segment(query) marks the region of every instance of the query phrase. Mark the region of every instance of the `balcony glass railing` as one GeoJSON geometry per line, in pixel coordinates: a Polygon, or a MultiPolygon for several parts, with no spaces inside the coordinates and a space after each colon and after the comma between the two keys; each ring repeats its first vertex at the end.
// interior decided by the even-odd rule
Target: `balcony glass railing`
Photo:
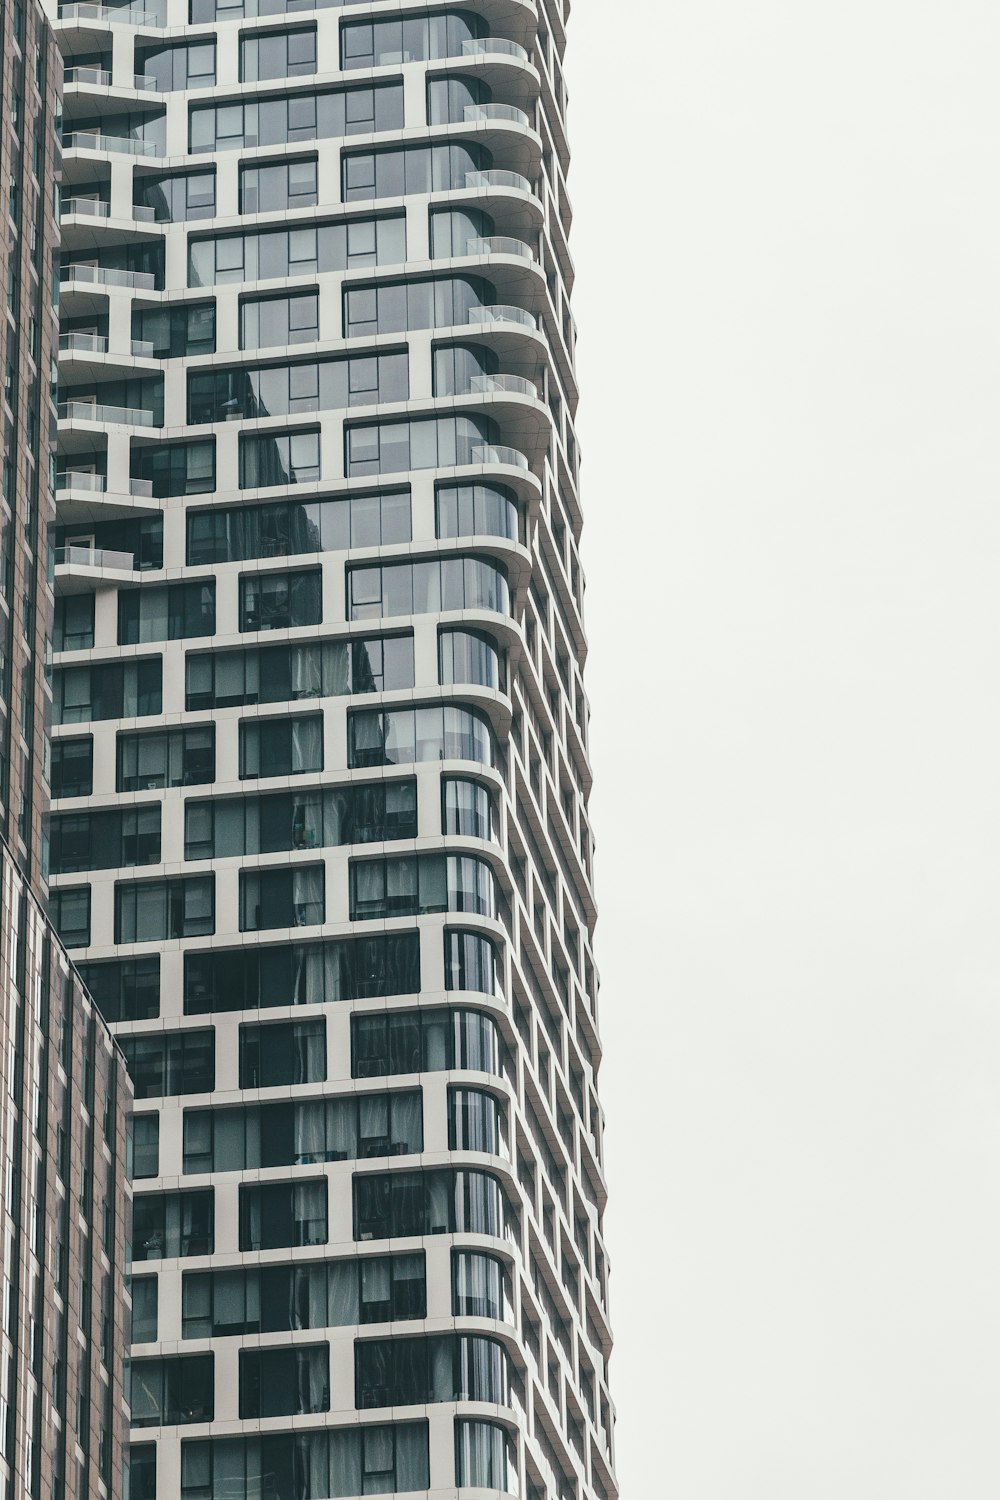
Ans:
{"type": "Polygon", "coordinates": [[[105,493],[107,486],[107,481],[104,475],[88,472],[67,470],[57,474],[56,485],[57,494],[62,492],[75,490],[80,492],[105,493]]]}
{"type": "Polygon", "coordinates": [[[503,169],[491,169],[471,171],[465,173],[465,187],[469,189],[478,188],[510,188],[530,194],[532,190],[529,180],[521,174],[503,169]]]}
{"type": "Polygon", "coordinates": [[[509,255],[524,259],[534,260],[534,256],[531,248],[525,241],[509,236],[489,236],[487,237],[473,237],[466,244],[465,253],[470,256],[481,255],[509,255]]]}
{"type": "Polygon", "coordinates": [[[155,358],[155,346],[152,340],[135,340],[134,338],[131,342],[131,352],[133,356],[144,358],[155,358]]]}
{"type": "Polygon", "coordinates": [[[98,199],[84,198],[70,198],[63,201],[61,207],[61,219],[74,215],[105,218],[110,216],[110,205],[98,199]]]}
{"type": "Polygon", "coordinates": [[[89,85],[106,87],[111,85],[111,72],[98,67],[77,66],[64,68],[64,85],[69,86],[89,85]]]}
{"type": "Polygon", "coordinates": [[[102,132],[76,131],[65,134],[63,138],[63,151],[82,150],[90,150],[140,156],[160,156],[160,150],[156,143],[146,140],[108,135],[102,132]]]}
{"type": "Polygon", "coordinates": [[[522,308],[511,305],[496,304],[473,307],[468,310],[468,322],[477,324],[510,323],[532,329],[537,329],[537,321],[534,315],[522,308]]]}
{"type": "Polygon", "coordinates": [[[61,421],[81,421],[132,426],[154,426],[154,412],[143,409],[118,407],[78,400],[68,400],[58,405],[58,416],[61,421]]]}
{"type": "Polygon", "coordinates": [[[96,267],[85,264],[73,264],[62,268],[60,274],[60,283],[75,282],[100,285],[130,287],[145,290],[152,290],[155,285],[155,278],[152,273],[121,270],[113,268],[96,267]]]}
{"type": "Polygon", "coordinates": [[[464,121],[468,123],[484,123],[494,121],[502,121],[530,127],[530,119],[526,112],[514,106],[501,103],[484,103],[486,104],[465,105],[464,110],[464,121]]]}
{"type": "Polygon", "coordinates": [[[130,572],[135,571],[135,554],[105,549],[69,545],[55,550],[55,563],[57,567],[88,567],[130,572]]]}
{"type": "Polygon", "coordinates": [[[153,490],[152,481],[139,478],[131,477],[129,483],[129,493],[131,497],[138,498],[151,498],[153,494],[153,490]]]}
{"type": "Polygon", "coordinates": [[[156,213],[154,208],[144,205],[133,204],[132,209],[132,215],[135,222],[148,223],[156,223],[156,213]]]}
{"type": "Polygon", "coordinates": [[[462,44],[462,55],[467,57],[486,56],[496,56],[509,57],[526,63],[530,60],[527,50],[519,44],[506,39],[494,37],[465,39],[462,44]]]}
{"type": "Polygon", "coordinates": [[[64,352],[84,352],[102,354],[106,353],[108,348],[108,341],[106,337],[95,333],[78,331],[59,334],[59,351],[64,352]]]}
{"type": "Polygon", "coordinates": [[[472,464],[493,465],[504,465],[527,470],[529,466],[527,458],[522,452],[510,446],[497,444],[472,445],[471,454],[472,464]]]}
{"type": "Polygon", "coordinates": [[[164,23],[158,14],[134,9],[128,6],[110,6],[87,2],[87,0],[74,0],[74,3],[61,3],[58,7],[58,20],[62,22],[96,21],[104,23],[119,22],[137,26],[160,26],[164,23]]]}
{"type": "Polygon", "coordinates": [[[500,373],[469,376],[468,387],[468,394],[516,394],[537,399],[537,388],[532,381],[520,376],[500,373]]]}

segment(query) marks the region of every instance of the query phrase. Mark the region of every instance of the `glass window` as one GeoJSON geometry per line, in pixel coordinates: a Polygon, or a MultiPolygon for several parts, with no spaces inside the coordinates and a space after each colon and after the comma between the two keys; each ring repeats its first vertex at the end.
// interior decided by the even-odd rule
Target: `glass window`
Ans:
{"type": "Polygon", "coordinates": [[[105,1019],[110,1022],[148,1020],[159,1016],[160,975],[159,954],[139,958],[79,964],[79,975],[105,1019]]]}
{"type": "Polygon", "coordinates": [[[250,82],[266,79],[311,74],[316,72],[316,27],[312,26],[291,31],[273,31],[257,36],[245,37],[241,43],[241,80],[250,82]]]}
{"type": "Polygon", "coordinates": [[[63,887],[50,892],[50,910],[55,928],[63,944],[69,949],[90,946],[90,916],[91,894],[89,885],[74,887],[63,887]]]}
{"type": "Polygon", "coordinates": [[[431,1337],[357,1341],[355,1347],[356,1373],[356,1403],[359,1409],[440,1401],[476,1400],[505,1405],[508,1399],[508,1373],[506,1349],[496,1340],[482,1336],[460,1335],[436,1335],[431,1337]]]}
{"type": "Polygon", "coordinates": [[[214,1247],[214,1191],[210,1188],[158,1194],[136,1194],[133,1201],[133,1261],[148,1261],[166,1258],[211,1254],[214,1247]]]}
{"type": "Polygon", "coordinates": [[[246,298],[241,302],[240,348],[251,349],[273,345],[282,346],[303,342],[315,342],[319,339],[318,292],[305,291],[284,297],[246,298]]]}
{"type": "Polygon", "coordinates": [[[132,1339],[134,1343],[151,1343],[157,1341],[157,1328],[158,1318],[157,1297],[158,1285],[156,1276],[134,1277],[131,1284],[132,1308],[132,1339]]]}
{"type": "Polygon", "coordinates": [[[265,776],[298,775],[323,769],[323,719],[322,714],[273,720],[258,720],[242,721],[240,725],[240,779],[250,779],[265,776]]]}
{"type": "Polygon", "coordinates": [[[469,990],[481,993],[500,995],[501,991],[499,979],[499,963],[493,943],[481,933],[450,930],[445,933],[445,983],[448,990],[469,990]]]}
{"type": "Polygon", "coordinates": [[[242,1419],[304,1415],[329,1411],[330,1404],[329,1345],[320,1344],[277,1348],[241,1350],[239,1360],[239,1414],[242,1419]]]}
{"type": "Polygon", "coordinates": [[[323,1496],[351,1496],[426,1491],[429,1485],[428,1430],[426,1421],[392,1425],[356,1424],[302,1431],[293,1441],[288,1433],[267,1433],[259,1437],[232,1437],[186,1441],[181,1446],[181,1500],[260,1500],[261,1496],[294,1497],[298,1500],[319,1500],[323,1496]]]}
{"type": "Polygon", "coordinates": [[[467,759],[487,765],[493,765],[493,737],[487,721],[477,710],[450,705],[436,705],[415,709],[379,710],[353,710],[348,713],[348,762],[350,767],[373,766],[453,759],[467,759]]]}
{"type": "Polygon", "coordinates": [[[80,738],[67,739],[59,738],[52,740],[50,776],[51,790],[53,798],[91,796],[93,789],[93,742],[92,735],[80,738]]]}
{"type": "Polygon", "coordinates": [[[215,579],[186,581],[118,591],[118,644],[130,644],[215,634],[215,579]]]}
{"type": "Polygon", "coordinates": [[[240,872],[240,931],[255,931],[321,923],[325,915],[325,867],[318,865],[240,872]]]}
{"type": "Polygon", "coordinates": [[[172,878],[158,881],[120,882],[115,885],[115,943],[154,941],[187,936],[210,935],[214,930],[214,875],[172,878]]]}
{"type": "Polygon", "coordinates": [[[211,1421],[214,1414],[214,1355],[206,1354],[133,1360],[131,1364],[131,1382],[130,1401],[132,1425],[136,1427],[168,1425],[211,1421]]]}
{"type": "Polygon", "coordinates": [[[132,1146],[131,1169],[131,1176],[136,1179],[155,1177],[159,1174],[159,1113],[143,1113],[133,1116],[131,1124],[131,1142],[132,1146]]]}
{"type": "Polygon", "coordinates": [[[493,1019],[479,1012],[428,1009],[414,1012],[395,1011],[354,1016],[351,1023],[352,1077],[360,1078],[442,1070],[465,1069],[501,1074],[501,1050],[499,1033],[493,1019]]]}
{"type": "Polygon", "coordinates": [[[414,931],[281,946],[187,952],[184,959],[184,1013],[195,1014],[310,1004],[324,1004],[344,1000],[415,994],[420,988],[419,941],[414,931]]]}
{"type": "Polygon", "coordinates": [[[91,593],[58,595],[55,602],[53,646],[56,651],[71,651],[93,648],[94,642],[95,595],[91,593]]]}
{"type": "Polygon", "coordinates": [[[117,739],[117,764],[116,787],[117,791],[132,791],[209,783],[215,780],[215,736],[214,725],[172,730],[118,734],[117,739]]]}
{"type": "Polygon", "coordinates": [[[318,200],[318,162],[315,156],[272,163],[258,163],[240,168],[240,212],[249,214],[271,212],[315,206],[318,200]]]}
{"type": "Polygon", "coordinates": [[[513,1494],[518,1494],[516,1461],[512,1440],[504,1428],[498,1424],[479,1420],[457,1419],[455,1426],[456,1482],[461,1486],[476,1487],[513,1494]]]}
{"type": "Polygon", "coordinates": [[[215,1040],[213,1031],[182,1030],[168,1035],[132,1036],[120,1038],[137,1099],[177,1096],[193,1093],[210,1093],[215,1087],[215,1040]]]}
{"type": "Polygon", "coordinates": [[[464,1232],[503,1237],[506,1225],[505,1201],[498,1179],[480,1170],[443,1168],[416,1172],[396,1172],[354,1176],[354,1236],[358,1241],[450,1232],[464,1232]]]}
{"type": "Polygon", "coordinates": [[[129,1449],[128,1466],[128,1488],[129,1500],[157,1500],[156,1477],[156,1459],[157,1445],[153,1443],[131,1445],[129,1449]]]}
{"type": "Polygon", "coordinates": [[[244,631],[261,631],[292,628],[322,623],[322,571],[318,569],[288,573],[264,572],[242,576],[240,580],[240,629],[244,631]]]}
{"type": "MultiPolygon", "coordinates": [[[[273,502],[269,504],[188,513],[188,563],[194,565],[226,561],[330,551],[408,541],[411,534],[409,492],[405,490],[332,499],[273,502]]],[[[273,435],[263,440],[249,439],[241,449],[241,486],[248,487],[273,483],[288,483],[318,477],[319,451],[318,432],[273,435]]]]}
{"type": "Polygon", "coordinates": [[[267,1088],[325,1081],[327,1073],[326,1040],[326,1022],[321,1020],[244,1026],[240,1027],[239,1072],[240,1088],[267,1088]]]}

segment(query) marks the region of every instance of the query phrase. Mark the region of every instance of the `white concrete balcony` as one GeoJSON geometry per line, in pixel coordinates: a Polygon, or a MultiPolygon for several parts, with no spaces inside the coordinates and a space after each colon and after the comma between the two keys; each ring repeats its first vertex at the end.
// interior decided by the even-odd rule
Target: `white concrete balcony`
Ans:
{"type": "Polygon", "coordinates": [[[135,570],[135,554],[88,546],[70,545],[56,550],[54,554],[55,571],[53,581],[55,593],[59,595],[90,593],[115,586],[122,581],[122,575],[132,575],[135,570]]]}

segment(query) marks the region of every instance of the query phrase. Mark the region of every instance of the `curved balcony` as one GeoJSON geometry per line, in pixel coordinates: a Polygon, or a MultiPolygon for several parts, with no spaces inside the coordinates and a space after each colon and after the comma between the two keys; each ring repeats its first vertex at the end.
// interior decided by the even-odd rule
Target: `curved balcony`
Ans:
{"type": "Polygon", "coordinates": [[[462,56],[471,58],[480,57],[495,57],[510,58],[523,63],[530,63],[528,51],[518,43],[497,37],[465,39],[462,44],[462,56]]]}
{"type": "Polygon", "coordinates": [[[525,111],[515,106],[501,103],[485,103],[487,104],[465,105],[462,117],[466,123],[482,123],[498,121],[517,124],[527,128],[531,128],[530,118],[525,111]]]}
{"type": "Polygon", "coordinates": [[[465,173],[465,187],[471,189],[486,189],[501,188],[510,189],[533,196],[532,186],[528,179],[519,173],[503,169],[490,168],[465,173]]]}
{"type": "Polygon", "coordinates": [[[533,250],[527,242],[511,236],[498,235],[473,237],[466,243],[465,254],[471,256],[490,256],[505,255],[533,261],[535,257],[533,250]]]}
{"type": "Polygon", "coordinates": [[[469,378],[466,390],[457,394],[514,394],[530,398],[535,400],[539,399],[537,386],[525,377],[509,374],[498,373],[474,375],[469,378]]]}
{"type": "Polygon", "coordinates": [[[533,314],[520,307],[504,304],[478,306],[469,309],[467,321],[472,324],[488,326],[494,324],[513,324],[535,332],[538,328],[537,320],[533,314]]]}
{"type": "Polygon", "coordinates": [[[529,469],[528,459],[525,454],[510,446],[499,444],[472,445],[471,456],[473,464],[486,466],[497,465],[517,468],[525,471],[529,469]]]}

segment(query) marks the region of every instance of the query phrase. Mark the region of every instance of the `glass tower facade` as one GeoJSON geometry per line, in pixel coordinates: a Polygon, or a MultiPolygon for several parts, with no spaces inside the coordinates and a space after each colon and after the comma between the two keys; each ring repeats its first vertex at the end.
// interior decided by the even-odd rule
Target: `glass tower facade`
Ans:
{"type": "Polygon", "coordinates": [[[523,1500],[610,1500],[614,1495],[602,1155],[583,628],[565,109],[564,0],[474,0],[462,5],[304,5],[293,0],[148,0],[148,8],[61,4],[56,28],[65,68],[50,875],[60,931],[126,1054],[135,1088],[131,1500],[301,1500],[404,1492],[519,1494],[523,1500]]]}
{"type": "Polygon", "coordinates": [[[129,1216],[126,1129],[130,1092],[124,1057],[78,978],[46,914],[48,763],[53,585],[47,550],[53,519],[58,269],[56,184],[60,157],[58,116],[62,61],[41,7],[26,0],[0,7],[0,165],[6,224],[0,240],[0,364],[3,370],[0,512],[0,1173],[0,1487],[7,1500],[119,1500],[123,1496],[129,1306],[125,1277],[129,1216]]]}

